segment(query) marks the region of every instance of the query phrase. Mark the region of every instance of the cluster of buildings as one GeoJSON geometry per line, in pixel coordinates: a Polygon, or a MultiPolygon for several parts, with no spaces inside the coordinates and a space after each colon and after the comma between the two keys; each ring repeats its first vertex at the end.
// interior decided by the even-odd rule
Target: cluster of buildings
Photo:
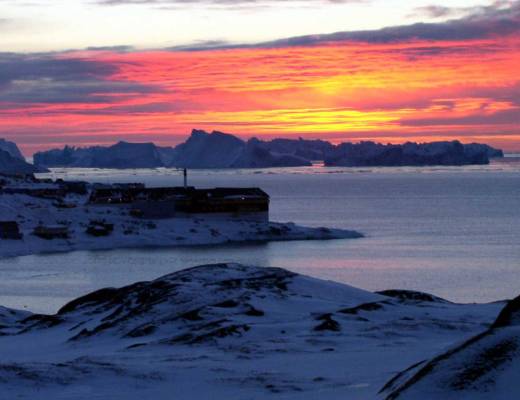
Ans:
{"type": "Polygon", "coordinates": [[[89,205],[111,206],[128,208],[136,216],[153,219],[193,216],[199,214],[210,214],[216,217],[220,216],[261,221],[268,221],[269,203],[269,195],[259,188],[227,188],[197,189],[193,187],[170,187],[148,188],[131,185],[127,187],[93,188],[88,201],[89,205]]]}
{"type": "MultiPolygon", "coordinates": [[[[84,182],[57,181],[39,179],[29,176],[16,178],[0,176],[0,196],[14,195],[18,194],[45,199],[53,200],[52,206],[58,208],[95,207],[111,207],[120,209],[133,218],[152,219],[198,217],[249,220],[269,222],[269,195],[260,188],[223,188],[199,189],[186,185],[179,187],[166,187],[148,188],[143,184],[91,184],[84,182]]],[[[57,225],[51,226],[39,225],[34,227],[33,234],[46,239],[69,237],[68,227],[57,225]]],[[[23,236],[16,221],[0,221],[0,239],[21,239],[23,236]]],[[[110,234],[113,229],[98,223],[91,223],[85,233],[96,235],[110,234]]]]}

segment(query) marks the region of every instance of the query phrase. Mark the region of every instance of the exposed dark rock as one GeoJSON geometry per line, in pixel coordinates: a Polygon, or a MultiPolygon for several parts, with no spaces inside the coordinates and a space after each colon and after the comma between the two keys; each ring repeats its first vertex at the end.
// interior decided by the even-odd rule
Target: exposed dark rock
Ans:
{"type": "Polygon", "coordinates": [[[505,327],[513,325],[520,325],[520,295],[514,299],[509,301],[500,313],[495,321],[492,326],[492,328],[498,328],[505,327]]]}
{"type": "Polygon", "coordinates": [[[97,303],[106,302],[111,300],[115,297],[118,292],[118,290],[114,288],[103,288],[76,299],[68,303],[61,308],[58,312],[58,314],[63,314],[74,311],[83,306],[92,304],[93,303],[97,303]]]}
{"type": "Polygon", "coordinates": [[[248,309],[245,313],[245,315],[250,316],[256,317],[260,317],[265,315],[264,311],[257,309],[250,305],[248,305],[248,309]]]}
{"type": "Polygon", "coordinates": [[[184,313],[180,315],[180,318],[190,321],[199,321],[204,319],[199,315],[200,309],[196,309],[184,313]]]}
{"type": "Polygon", "coordinates": [[[486,374],[496,369],[503,364],[509,361],[511,361],[514,353],[518,348],[518,343],[514,340],[505,340],[492,347],[485,349],[472,360],[465,369],[455,374],[450,384],[453,389],[460,390],[466,389],[470,387],[479,379],[486,374]]]}
{"type": "Polygon", "coordinates": [[[19,322],[26,325],[25,331],[33,329],[40,329],[49,328],[60,324],[64,320],[56,315],[46,315],[36,314],[28,317],[19,322]]]}
{"type": "Polygon", "coordinates": [[[377,302],[372,302],[374,303],[368,303],[362,304],[358,306],[349,308],[346,308],[339,310],[340,313],[357,315],[360,311],[375,311],[383,308],[383,305],[377,302]]]}
{"type": "Polygon", "coordinates": [[[145,336],[149,335],[153,333],[157,330],[156,326],[150,324],[146,324],[146,325],[139,327],[129,332],[126,336],[128,337],[132,337],[132,338],[145,336]]]}
{"type": "Polygon", "coordinates": [[[225,308],[231,308],[236,307],[240,304],[233,300],[226,300],[224,301],[213,305],[214,307],[225,308]]]}
{"type": "Polygon", "coordinates": [[[195,336],[189,343],[193,344],[194,343],[199,343],[210,340],[218,338],[224,338],[228,336],[234,336],[232,335],[241,336],[246,332],[250,330],[250,326],[246,324],[234,324],[219,328],[199,336],[195,336]]]}
{"type": "Polygon", "coordinates": [[[314,331],[329,331],[338,332],[342,329],[339,323],[333,319],[331,314],[325,314],[320,316],[316,319],[323,321],[322,323],[314,327],[314,331]]]}
{"type": "Polygon", "coordinates": [[[426,293],[417,291],[407,290],[393,290],[389,290],[379,291],[375,293],[390,297],[396,298],[403,301],[424,302],[449,303],[449,301],[433,295],[426,293]]]}

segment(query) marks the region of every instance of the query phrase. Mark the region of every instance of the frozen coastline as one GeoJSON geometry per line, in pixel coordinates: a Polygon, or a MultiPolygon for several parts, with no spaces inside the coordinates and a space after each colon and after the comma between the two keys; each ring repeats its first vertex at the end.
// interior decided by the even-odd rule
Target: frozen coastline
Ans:
{"type": "Polygon", "coordinates": [[[19,194],[0,196],[0,220],[16,220],[23,235],[23,240],[0,240],[0,257],[9,257],[43,253],[124,248],[191,246],[270,241],[313,240],[346,239],[363,237],[360,232],[340,229],[301,227],[292,223],[262,222],[243,220],[202,217],[158,219],[153,220],[133,218],[125,210],[111,207],[81,205],[73,208],[58,208],[53,201],[19,194]],[[69,238],[46,240],[32,234],[34,227],[41,223],[48,225],[60,224],[69,228],[69,238]],[[94,237],[85,232],[91,220],[102,220],[115,226],[113,232],[105,237],[94,237]]]}

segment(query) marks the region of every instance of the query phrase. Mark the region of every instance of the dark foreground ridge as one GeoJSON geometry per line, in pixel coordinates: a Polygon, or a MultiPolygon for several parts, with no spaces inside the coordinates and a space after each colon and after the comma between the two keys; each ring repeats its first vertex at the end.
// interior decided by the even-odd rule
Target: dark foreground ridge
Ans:
{"type": "Polygon", "coordinates": [[[508,302],[489,329],[452,348],[427,362],[416,364],[399,374],[386,384],[382,391],[387,393],[386,400],[403,399],[415,399],[420,397],[422,393],[428,393],[429,399],[445,399],[449,398],[466,399],[480,398],[493,399],[511,399],[520,397],[520,387],[514,378],[520,376],[520,296],[508,302]]]}
{"type": "MultiPolygon", "coordinates": [[[[307,277],[283,269],[255,267],[236,264],[216,264],[196,267],[172,273],[151,281],[140,282],[119,288],[104,288],[70,301],[54,315],[42,315],[0,307],[0,392],[8,398],[53,399],[88,399],[93,393],[104,398],[132,400],[142,398],[169,399],[217,398],[277,398],[280,394],[289,399],[351,398],[375,399],[379,389],[395,372],[444,346],[447,340],[454,342],[474,335],[491,326],[503,304],[473,305],[456,304],[426,293],[396,290],[373,293],[342,284],[307,277]]],[[[515,355],[510,339],[493,353],[481,353],[482,362],[471,364],[490,370],[506,364],[501,360],[515,355]]],[[[514,302],[504,310],[490,331],[506,332],[516,320],[517,307],[514,302]]],[[[481,371],[475,368],[453,381],[463,386],[481,371]]],[[[396,390],[408,376],[405,372],[388,390],[396,390]]]]}

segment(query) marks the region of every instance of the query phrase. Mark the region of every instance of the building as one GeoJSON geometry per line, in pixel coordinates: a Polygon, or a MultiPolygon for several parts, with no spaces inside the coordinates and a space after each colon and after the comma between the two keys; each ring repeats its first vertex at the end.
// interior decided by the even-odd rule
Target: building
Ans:
{"type": "Polygon", "coordinates": [[[138,215],[144,218],[162,218],[204,216],[263,221],[268,221],[269,209],[269,195],[259,188],[227,188],[197,189],[190,187],[141,188],[135,187],[123,188],[117,187],[94,189],[91,193],[88,204],[93,205],[116,206],[126,208],[134,215],[138,215]]]}

